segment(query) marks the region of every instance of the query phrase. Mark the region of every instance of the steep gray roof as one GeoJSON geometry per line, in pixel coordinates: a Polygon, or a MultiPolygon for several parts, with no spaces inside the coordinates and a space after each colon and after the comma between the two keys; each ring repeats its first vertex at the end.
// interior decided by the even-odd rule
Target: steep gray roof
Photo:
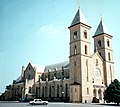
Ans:
{"type": "Polygon", "coordinates": [[[23,83],[25,81],[23,81],[21,76],[20,76],[15,80],[15,84],[23,83]]]}
{"type": "Polygon", "coordinates": [[[63,66],[63,68],[69,68],[69,62],[67,61],[59,63],[56,64],[48,65],[45,67],[45,68],[44,72],[48,72],[48,69],[50,71],[54,71],[56,69],[57,70],[61,70],[63,66]]]}
{"type": "Polygon", "coordinates": [[[70,26],[73,26],[79,23],[82,23],[86,25],[89,25],[84,15],[81,10],[82,9],[78,9],[78,10],[70,26]]]}
{"type": "Polygon", "coordinates": [[[14,81],[17,82],[21,81],[21,76],[20,76],[14,81]]]}
{"type": "Polygon", "coordinates": [[[102,20],[101,20],[95,33],[94,36],[105,33],[108,34],[109,34],[109,33],[105,25],[102,20]]]}

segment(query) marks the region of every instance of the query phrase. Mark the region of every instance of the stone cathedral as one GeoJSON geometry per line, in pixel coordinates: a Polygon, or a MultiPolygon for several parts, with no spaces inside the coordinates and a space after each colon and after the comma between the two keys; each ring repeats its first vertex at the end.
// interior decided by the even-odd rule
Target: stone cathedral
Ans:
{"type": "Polygon", "coordinates": [[[93,101],[93,97],[99,100],[99,102],[104,102],[103,97],[104,97],[103,93],[105,89],[111,82],[114,78],[114,65],[113,58],[112,41],[112,37],[107,30],[104,24],[102,19],[101,19],[95,32],[93,36],[94,42],[94,54],[91,54],[91,50],[90,31],[91,27],[88,23],[86,19],[81,10],[82,9],[78,9],[74,18],[71,24],[68,28],[70,32],[70,37],[69,50],[70,52],[69,57],[69,61],[67,61],[55,64],[48,65],[44,67],[38,64],[34,64],[30,63],[26,66],[22,66],[22,69],[21,74],[16,80],[15,79],[11,85],[9,85],[10,88],[2,94],[2,98],[5,100],[11,99],[14,100],[19,100],[19,98],[24,99],[40,98],[44,100],[53,101],[79,102],[83,103],[87,102],[88,103],[93,101]]]}
{"type": "Polygon", "coordinates": [[[69,67],[70,73],[70,101],[76,102],[75,101],[81,102],[85,102],[86,101],[91,102],[93,97],[95,97],[102,101],[103,97],[103,94],[105,87],[109,85],[114,78],[114,64],[112,54],[113,56],[112,45],[112,37],[108,32],[104,24],[103,23],[102,18],[93,37],[94,41],[94,53],[95,54],[91,55],[91,50],[90,31],[91,27],[90,26],[87,22],[83,14],[79,8],[69,28],[70,32],[70,54],[69,58],[70,68],[69,67]]]}

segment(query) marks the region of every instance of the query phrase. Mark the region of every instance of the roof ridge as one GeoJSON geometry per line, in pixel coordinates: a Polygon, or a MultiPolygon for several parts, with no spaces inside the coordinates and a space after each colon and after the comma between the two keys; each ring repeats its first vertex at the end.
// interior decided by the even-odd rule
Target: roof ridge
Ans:
{"type": "Polygon", "coordinates": [[[50,70],[57,69],[55,68],[60,69],[62,69],[60,68],[67,66],[65,65],[69,64],[69,61],[66,61],[62,62],[49,65],[46,65],[44,71],[44,72],[50,70]]]}

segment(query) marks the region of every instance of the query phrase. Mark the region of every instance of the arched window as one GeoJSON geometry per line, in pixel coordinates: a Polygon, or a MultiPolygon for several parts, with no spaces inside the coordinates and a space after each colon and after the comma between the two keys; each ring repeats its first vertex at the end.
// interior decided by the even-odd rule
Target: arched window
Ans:
{"type": "Polygon", "coordinates": [[[45,97],[47,97],[47,87],[45,85],[44,89],[45,87],[44,91],[45,89],[44,94],[45,92],[45,97]]]}
{"type": "Polygon", "coordinates": [[[89,88],[87,88],[87,94],[89,94],[89,88]]]}
{"type": "Polygon", "coordinates": [[[48,71],[48,80],[49,82],[51,78],[50,77],[50,71],[48,71]]]}
{"type": "Polygon", "coordinates": [[[75,30],[74,35],[77,35],[77,31],[76,32],[75,30]]]}
{"type": "Polygon", "coordinates": [[[76,61],[74,61],[74,66],[76,66],[76,61]]]}
{"type": "Polygon", "coordinates": [[[32,91],[32,88],[30,86],[29,88],[29,93],[33,92],[32,91]]]}
{"type": "Polygon", "coordinates": [[[94,89],[93,92],[93,96],[96,97],[97,97],[97,89],[94,89]]]}
{"type": "Polygon", "coordinates": [[[75,92],[77,92],[77,89],[75,87],[75,92]]]}
{"type": "Polygon", "coordinates": [[[55,86],[52,86],[52,92],[51,95],[52,93],[52,97],[55,97],[55,86]]]}
{"type": "Polygon", "coordinates": [[[77,52],[77,46],[75,44],[74,49],[74,53],[76,56],[77,52]]]}
{"type": "Polygon", "coordinates": [[[68,97],[68,84],[66,82],[65,89],[65,96],[68,97]]]}
{"type": "Polygon", "coordinates": [[[99,40],[98,43],[98,47],[101,47],[101,40],[99,40]]]}
{"type": "Polygon", "coordinates": [[[73,37],[73,39],[76,39],[77,37],[77,31],[75,31],[73,37]]]}
{"type": "Polygon", "coordinates": [[[55,68],[54,75],[54,76],[57,80],[57,68],[55,68]]]}
{"type": "Polygon", "coordinates": [[[41,77],[42,76],[38,75],[38,81],[40,82],[41,77]]]}
{"type": "Polygon", "coordinates": [[[85,29],[84,34],[84,38],[88,39],[87,38],[87,31],[85,29]]]}
{"type": "Polygon", "coordinates": [[[36,87],[36,97],[38,97],[38,87],[36,87]]]}
{"type": "Polygon", "coordinates": [[[44,97],[44,85],[42,88],[42,97],[44,97]]]}
{"type": "Polygon", "coordinates": [[[111,60],[110,57],[110,53],[108,51],[108,60],[110,61],[111,60]]]}
{"type": "Polygon", "coordinates": [[[51,97],[51,84],[49,87],[49,97],[51,97]]]}
{"type": "Polygon", "coordinates": [[[86,66],[88,66],[88,60],[86,58],[86,66]]]}
{"type": "Polygon", "coordinates": [[[57,84],[57,97],[59,97],[59,84],[57,84]]]}
{"type": "Polygon", "coordinates": [[[29,73],[28,75],[28,80],[32,79],[31,78],[31,75],[29,73]]]}
{"type": "Polygon", "coordinates": [[[112,69],[110,64],[110,71],[111,81],[112,83],[112,69]]]}
{"type": "Polygon", "coordinates": [[[85,45],[85,53],[87,56],[87,45],[85,45]]]}
{"type": "Polygon", "coordinates": [[[89,78],[88,73],[88,60],[86,58],[86,69],[87,73],[86,71],[87,77],[87,83],[89,79],[88,76],[89,78]]]}
{"type": "Polygon", "coordinates": [[[73,92],[71,87],[71,94],[73,92]]]}
{"type": "Polygon", "coordinates": [[[108,39],[107,42],[107,46],[110,47],[110,43],[108,39]]]}
{"type": "Polygon", "coordinates": [[[112,71],[111,66],[110,64],[110,71],[112,71]]]}
{"type": "Polygon", "coordinates": [[[98,66],[98,59],[96,59],[96,66],[98,66]]]}

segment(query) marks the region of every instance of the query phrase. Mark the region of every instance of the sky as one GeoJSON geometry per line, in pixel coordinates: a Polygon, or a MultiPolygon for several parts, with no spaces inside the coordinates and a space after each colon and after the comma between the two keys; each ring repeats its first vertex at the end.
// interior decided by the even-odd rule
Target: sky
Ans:
{"type": "MultiPolygon", "coordinates": [[[[70,25],[77,11],[78,7],[77,0],[0,0],[0,93],[5,91],[6,85],[12,84],[13,80],[20,76],[22,67],[24,64],[25,68],[30,61],[34,64],[37,64],[45,66],[46,65],[57,63],[69,60],[69,43],[70,37],[68,28],[70,25]]],[[[88,22],[91,27],[91,40],[92,46],[91,56],[93,53],[93,39],[92,37],[94,34],[100,21],[101,16],[107,28],[113,37],[112,41],[113,55],[114,60],[115,64],[114,66],[115,72],[115,76],[120,82],[120,49],[119,45],[120,39],[120,13],[119,15],[120,8],[119,3],[120,5],[120,0],[80,0],[80,7],[88,22]]]]}

